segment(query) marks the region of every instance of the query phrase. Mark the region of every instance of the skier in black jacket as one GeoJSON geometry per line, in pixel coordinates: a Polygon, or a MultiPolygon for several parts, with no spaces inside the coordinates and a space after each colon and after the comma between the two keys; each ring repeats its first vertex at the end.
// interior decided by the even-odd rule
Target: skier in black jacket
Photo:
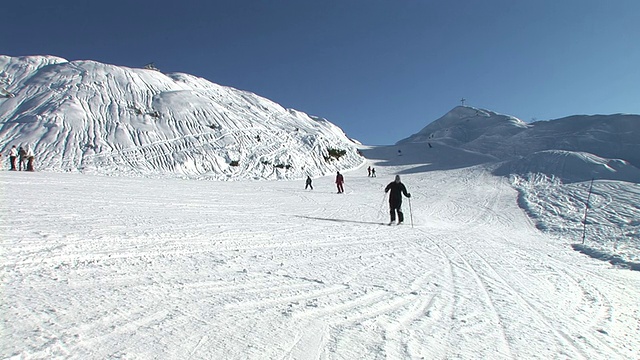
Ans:
{"type": "Polygon", "coordinates": [[[398,215],[398,224],[401,224],[403,222],[404,218],[401,208],[402,200],[402,194],[404,194],[407,198],[411,198],[411,194],[407,192],[405,185],[400,181],[400,176],[396,174],[395,181],[388,184],[385,189],[385,193],[390,192],[389,198],[390,214],[390,226],[396,219],[396,211],[398,215]]]}
{"type": "Polygon", "coordinates": [[[312,181],[312,180],[309,175],[306,180],[305,190],[309,187],[310,187],[312,191],[313,190],[312,181]]]}

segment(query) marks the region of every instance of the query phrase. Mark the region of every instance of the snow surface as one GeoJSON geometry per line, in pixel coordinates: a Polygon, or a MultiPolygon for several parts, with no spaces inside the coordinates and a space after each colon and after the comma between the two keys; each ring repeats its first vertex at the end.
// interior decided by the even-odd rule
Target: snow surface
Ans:
{"type": "MultiPolygon", "coordinates": [[[[244,181],[228,182],[107,176],[49,172],[0,172],[2,235],[2,358],[25,359],[75,358],[80,359],[128,358],[217,359],[362,359],[366,358],[419,359],[636,359],[640,357],[640,272],[629,270],[630,261],[613,263],[575,252],[571,245],[581,244],[581,234],[566,229],[583,211],[580,201],[569,198],[584,194],[586,183],[564,185],[539,178],[515,180],[494,174],[484,166],[453,166],[449,169],[427,170],[444,165],[422,162],[425,154],[405,148],[400,157],[397,146],[362,149],[379,176],[368,178],[365,167],[345,174],[346,194],[336,194],[333,175],[314,179],[314,190],[304,190],[304,181],[244,181]],[[413,196],[403,204],[407,223],[389,227],[384,186],[399,173],[413,196]],[[531,220],[518,204],[525,201],[529,210],[548,205],[558,214],[531,220]],[[536,226],[558,227],[561,235],[541,232],[536,226]]],[[[594,184],[597,202],[590,218],[599,222],[605,212],[619,216],[619,221],[638,221],[640,194],[637,184],[601,179],[594,184]]],[[[439,147],[439,158],[452,166],[458,154],[439,147]]],[[[589,225],[586,246],[596,245],[598,231],[589,225]]],[[[636,251],[618,243],[616,251],[636,251]]],[[[638,232],[627,235],[638,244],[638,232]]]]}

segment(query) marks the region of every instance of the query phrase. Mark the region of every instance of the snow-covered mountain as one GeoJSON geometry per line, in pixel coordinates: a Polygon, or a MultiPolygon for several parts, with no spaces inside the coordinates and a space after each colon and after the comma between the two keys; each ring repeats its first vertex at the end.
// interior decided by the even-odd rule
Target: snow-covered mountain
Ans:
{"type": "Polygon", "coordinates": [[[445,146],[473,153],[475,157],[485,156],[485,162],[493,162],[500,163],[495,172],[500,175],[541,173],[570,182],[589,180],[593,178],[640,182],[640,115],[622,115],[573,116],[549,121],[541,121],[528,124],[512,116],[499,114],[488,110],[459,106],[427,126],[417,133],[398,142],[397,145],[419,144],[428,149],[428,144],[435,146],[445,146]]]}
{"type": "Polygon", "coordinates": [[[146,176],[171,175],[195,178],[234,179],[250,178],[273,179],[299,178],[305,175],[318,176],[340,169],[348,169],[361,165],[363,161],[354,142],[347,137],[340,128],[326,120],[288,109],[255,94],[215,84],[201,78],[181,73],[164,74],[154,69],[137,69],[104,64],[93,61],[70,61],[52,56],[0,57],[0,84],[3,91],[0,95],[0,150],[4,155],[12,145],[33,147],[37,170],[70,171],[111,174],[115,173],[146,176]]]}
{"type": "MultiPolygon", "coordinates": [[[[365,161],[358,153],[358,144],[348,138],[341,129],[328,121],[289,109],[252,93],[214,84],[204,79],[181,73],[164,74],[154,69],[135,69],[89,61],[70,61],[52,56],[0,57],[0,151],[5,154],[12,145],[34,148],[37,170],[152,176],[157,175],[220,179],[296,179],[306,175],[321,176],[339,169],[354,169],[365,161]]],[[[411,136],[396,143],[402,145],[447,147],[459,153],[459,160],[451,167],[488,162],[497,162],[495,173],[500,175],[541,173],[570,182],[588,180],[592,178],[640,182],[640,115],[622,115],[577,116],[528,124],[514,117],[472,107],[459,106],[411,136]]]]}

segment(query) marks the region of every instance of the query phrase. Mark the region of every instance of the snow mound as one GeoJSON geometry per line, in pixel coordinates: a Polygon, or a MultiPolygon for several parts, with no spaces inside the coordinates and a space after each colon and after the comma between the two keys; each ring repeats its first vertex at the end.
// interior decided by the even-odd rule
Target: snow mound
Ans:
{"type": "Polygon", "coordinates": [[[640,170],[621,159],[607,159],[589,153],[558,150],[549,150],[535,153],[520,159],[511,160],[504,163],[495,170],[493,174],[504,176],[515,174],[524,176],[530,173],[539,173],[559,178],[566,183],[586,181],[593,178],[631,182],[640,182],[640,170]]]}
{"type": "Polygon", "coordinates": [[[363,159],[358,153],[357,144],[349,140],[342,130],[325,119],[313,118],[302,112],[285,108],[256,94],[218,85],[188,74],[164,74],[154,69],[136,69],[104,64],[93,61],[68,61],[52,56],[15,57],[1,56],[0,61],[0,78],[13,97],[0,98],[0,151],[5,152],[13,145],[33,147],[38,170],[71,171],[111,174],[174,176],[195,178],[232,179],[284,179],[323,175],[339,169],[349,169],[362,165],[363,159]]]}
{"type": "Polygon", "coordinates": [[[619,114],[611,115],[577,115],[554,120],[534,122],[524,131],[506,139],[504,145],[497,151],[505,157],[510,153],[519,156],[525,156],[535,152],[547,150],[561,150],[590,153],[607,159],[624,159],[637,168],[640,168],[640,119],[640,115],[619,114]]]}

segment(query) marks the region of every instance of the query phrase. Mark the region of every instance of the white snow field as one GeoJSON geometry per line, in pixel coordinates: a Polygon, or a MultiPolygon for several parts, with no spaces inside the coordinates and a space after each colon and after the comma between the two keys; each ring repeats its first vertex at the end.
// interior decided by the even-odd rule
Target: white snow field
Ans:
{"type": "MultiPolygon", "coordinates": [[[[566,228],[571,219],[549,216],[532,220],[518,204],[552,204],[555,211],[580,218],[584,209],[563,201],[563,186],[558,185],[553,202],[545,201],[544,193],[531,190],[539,183],[492,175],[483,165],[434,170],[411,150],[396,156],[397,146],[362,149],[369,161],[364,167],[345,173],[345,194],[336,194],[333,175],[314,179],[314,190],[304,190],[304,181],[208,181],[45,172],[0,172],[0,205],[2,289],[0,358],[8,359],[470,359],[640,359],[640,272],[575,251],[571,245],[581,243],[581,232],[566,228]],[[405,225],[389,226],[384,187],[399,173],[413,197],[404,200],[405,225]],[[376,166],[377,178],[367,177],[367,165],[376,166]],[[556,232],[540,232],[541,223],[556,232]]],[[[600,209],[626,220],[637,232],[640,195],[637,183],[598,179],[593,187],[621,201],[598,202],[600,209]]],[[[445,146],[432,149],[451,166],[456,154],[445,146]]],[[[627,246],[624,264],[635,266],[636,246],[627,246]]],[[[589,226],[586,246],[594,243],[593,234],[602,234],[589,226]]],[[[637,233],[631,234],[630,244],[638,243],[637,233]]],[[[588,187],[588,183],[574,183],[572,187],[588,187]]]]}

